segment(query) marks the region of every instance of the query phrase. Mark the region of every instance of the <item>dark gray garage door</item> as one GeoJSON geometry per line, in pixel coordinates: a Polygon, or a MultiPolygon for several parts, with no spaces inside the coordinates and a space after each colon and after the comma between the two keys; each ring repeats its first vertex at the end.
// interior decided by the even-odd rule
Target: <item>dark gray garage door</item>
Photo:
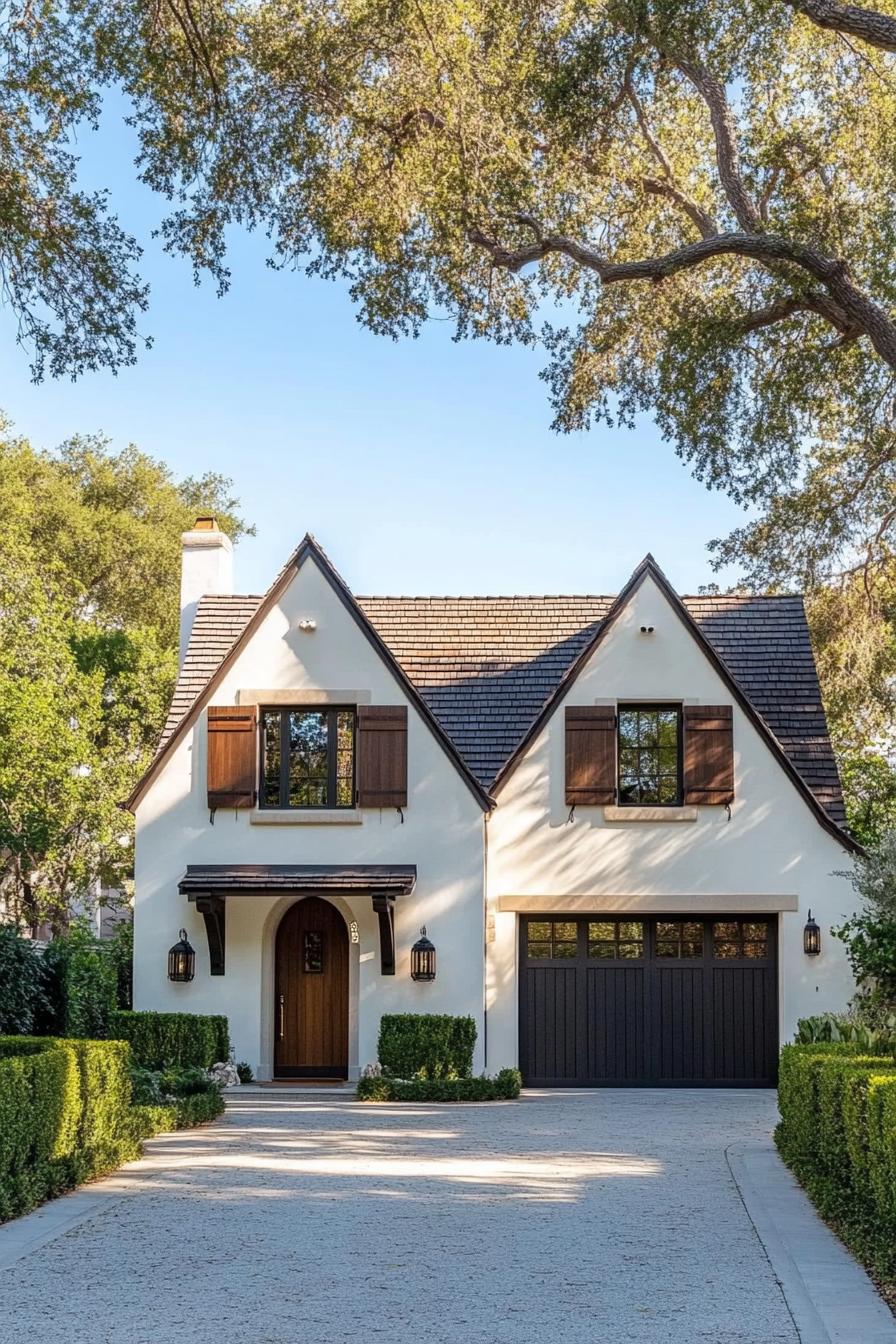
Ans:
{"type": "Polygon", "coordinates": [[[739,917],[565,918],[561,917],[521,917],[520,1060],[525,1083],[533,1086],[767,1086],[775,1084],[778,1046],[775,921],[771,918],[739,917]]]}

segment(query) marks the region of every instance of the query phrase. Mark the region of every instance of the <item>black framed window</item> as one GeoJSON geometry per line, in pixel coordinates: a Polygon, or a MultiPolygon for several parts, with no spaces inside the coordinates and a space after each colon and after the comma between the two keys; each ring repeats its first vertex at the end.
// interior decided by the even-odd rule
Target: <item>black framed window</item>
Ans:
{"type": "Polygon", "coordinates": [[[578,950],[578,926],[575,920],[529,920],[527,931],[527,956],[529,960],[576,959],[578,950]]]}
{"type": "Polygon", "coordinates": [[[702,958],[704,954],[704,938],[703,923],[699,921],[660,921],[656,923],[655,957],[659,958],[680,959],[693,959],[702,958]]]}
{"type": "Polygon", "coordinates": [[[642,959],[644,955],[644,926],[642,921],[597,920],[588,922],[588,957],[593,958],[619,960],[642,959]]]}
{"type": "Polygon", "coordinates": [[[618,712],[618,797],[620,804],[674,806],[682,801],[682,742],[681,707],[673,705],[620,705],[618,712]]]}
{"type": "Polygon", "coordinates": [[[770,957],[770,943],[769,922],[764,920],[734,919],[736,920],[713,922],[713,956],[717,959],[730,959],[763,960],[770,957]]]}
{"type": "Polygon", "coordinates": [[[347,707],[307,708],[283,708],[262,710],[261,755],[262,787],[259,792],[261,806],[269,808],[337,808],[355,806],[355,710],[347,707]]]}

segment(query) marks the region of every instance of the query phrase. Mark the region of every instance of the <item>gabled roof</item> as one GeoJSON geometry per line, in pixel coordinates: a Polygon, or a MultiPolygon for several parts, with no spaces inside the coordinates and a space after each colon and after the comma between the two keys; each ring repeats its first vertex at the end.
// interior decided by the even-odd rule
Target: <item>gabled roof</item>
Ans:
{"type": "MultiPolygon", "coordinates": [[[[498,792],[587,662],[646,578],[652,578],[738,703],[824,827],[850,848],[859,848],[844,829],[845,813],[836,762],[828,734],[802,599],[782,599],[799,603],[799,622],[790,612],[790,621],[779,634],[776,648],[764,643],[760,653],[742,663],[747,683],[754,682],[754,693],[776,717],[793,751],[792,757],[689,608],[689,603],[704,604],[717,600],[708,598],[684,599],[677,594],[652,556],[648,553],[611,605],[602,621],[593,630],[492,782],[491,791],[498,792]],[[800,623],[807,659],[800,665],[800,623]]],[[[722,601],[766,604],[781,599],[748,597],[739,599],[730,596],[722,601]]],[[[734,638],[728,623],[728,652],[743,653],[742,641],[734,638]]],[[[721,624],[718,638],[724,643],[725,623],[721,624]]],[[[704,623],[709,623],[704,609],[704,623]]]]}
{"type": "MultiPolygon", "coordinates": [[[[439,724],[484,793],[499,786],[637,586],[651,573],[820,819],[843,843],[852,843],[842,830],[845,816],[837,768],[826,725],[802,598],[798,596],[712,595],[678,598],[652,557],[646,557],[620,595],[464,597],[349,596],[439,724]]],[[[267,598],[236,596],[202,598],[160,748],[161,752],[237,638],[267,598]]]]}
{"type": "Polygon", "coordinates": [[[202,627],[211,637],[207,644],[196,638],[200,615],[197,611],[184,665],[175,688],[171,711],[155,756],[125,803],[126,808],[134,809],[171,748],[195,721],[214,689],[277,602],[303,564],[312,560],[367,639],[374,647],[484,810],[490,810],[494,803],[469,768],[418,690],[409,679],[377,632],[320,546],[310,534],[306,535],[263,597],[230,598],[231,607],[220,597],[201,599],[202,627]],[[210,672],[209,663],[221,649],[241,616],[244,621],[210,672]],[[183,705],[181,717],[175,719],[175,708],[183,705]]]}

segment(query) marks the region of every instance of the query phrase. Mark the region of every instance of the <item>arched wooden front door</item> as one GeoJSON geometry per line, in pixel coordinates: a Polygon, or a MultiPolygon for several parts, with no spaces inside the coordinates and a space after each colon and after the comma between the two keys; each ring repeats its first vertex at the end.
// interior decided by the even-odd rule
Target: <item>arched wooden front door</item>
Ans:
{"type": "Polygon", "coordinates": [[[330,903],[314,896],[299,901],[285,913],[277,932],[275,987],[275,1076],[287,1078],[346,1078],[348,1061],[348,936],[344,919],[330,903]]]}

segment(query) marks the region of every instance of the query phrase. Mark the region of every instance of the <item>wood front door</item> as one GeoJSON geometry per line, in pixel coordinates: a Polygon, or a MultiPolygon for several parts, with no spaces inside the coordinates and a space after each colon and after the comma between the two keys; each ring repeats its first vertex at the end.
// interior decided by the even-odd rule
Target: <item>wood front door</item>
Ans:
{"type": "Polygon", "coordinates": [[[348,1061],[348,936],[345,923],[338,911],[325,900],[311,897],[299,901],[286,912],[277,931],[274,1016],[275,1028],[275,1076],[286,1078],[346,1078],[348,1061]]]}

